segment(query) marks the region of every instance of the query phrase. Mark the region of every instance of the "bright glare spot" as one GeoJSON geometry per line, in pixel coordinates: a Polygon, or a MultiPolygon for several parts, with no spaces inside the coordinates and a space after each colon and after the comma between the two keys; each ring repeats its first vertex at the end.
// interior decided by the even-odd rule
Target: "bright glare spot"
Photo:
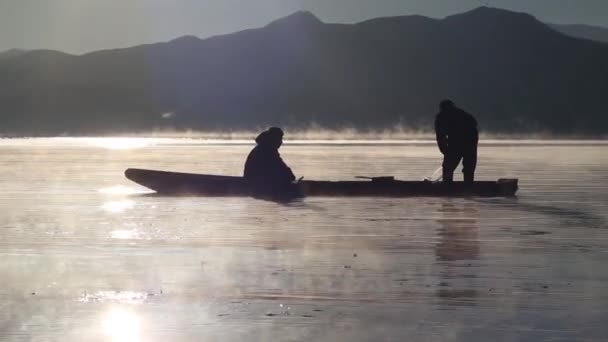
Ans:
{"type": "Polygon", "coordinates": [[[135,203],[134,201],[130,200],[119,200],[117,201],[109,201],[104,203],[102,207],[104,210],[113,213],[118,213],[123,212],[128,209],[133,207],[135,203]]]}
{"type": "Polygon", "coordinates": [[[102,323],[104,333],[109,337],[111,342],[135,342],[140,341],[140,323],[138,317],[131,311],[121,308],[112,308],[106,315],[102,323]]]}
{"type": "Polygon", "coordinates": [[[128,187],[126,186],[111,186],[113,187],[109,187],[103,188],[98,190],[98,192],[109,195],[132,195],[137,194],[148,193],[151,191],[137,189],[128,187]]]}
{"type": "Polygon", "coordinates": [[[129,291],[100,291],[93,293],[86,293],[78,300],[83,303],[94,302],[114,302],[128,304],[141,304],[145,302],[149,295],[143,292],[129,291]]]}

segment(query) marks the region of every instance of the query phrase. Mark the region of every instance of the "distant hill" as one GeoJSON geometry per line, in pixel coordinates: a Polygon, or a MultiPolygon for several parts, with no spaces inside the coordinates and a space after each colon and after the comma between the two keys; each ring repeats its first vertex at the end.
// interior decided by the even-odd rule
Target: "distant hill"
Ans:
{"type": "Polygon", "coordinates": [[[169,42],[96,52],[75,56],[53,51],[28,51],[19,56],[0,60],[0,133],[36,135],[118,133],[168,128],[204,130],[253,128],[273,124],[293,127],[306,126],[312,122],[327,127],[386,128],[398,123],[416,128],[431,129],[438,101],[448,97],[476,115],[484,131],[503,132],[606,133],[608,128],[605,99],[608,92],[608,44],[572,38],[557,32],[529,15],[491,8],[483,7],[439,20],[416,16],[380,18],[354,24],[325,24],[309,12],[299,12],[271,23],[264,27],[205,39],[187,36],[169,42]]]}
{"type": "Polygon", "coordinates": [[[16,49],[11,49],[6,51],[0,52],[0,60],[2,59],[6,59],[20,56],[27,52],[26,50],[16,49]]]}
{"type": "Polygon", "coordinates": [[[562,33],[573,37],[586,39],[604,42],[608,42],[608,28],[595,26],[574,24],[570,25],[558,24],[548,24],[549,26],[562,33]]]}

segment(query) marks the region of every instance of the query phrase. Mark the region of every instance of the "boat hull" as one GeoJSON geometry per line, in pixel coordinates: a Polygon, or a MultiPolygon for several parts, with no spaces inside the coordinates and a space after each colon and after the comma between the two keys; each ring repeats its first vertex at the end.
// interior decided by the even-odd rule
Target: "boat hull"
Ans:
{"type": "Polygon", "coordinates": [[[496,181],[477,181],[472,186],[461,182],[454,182],[450,184],[445,184],[427,181],[403,181],[390,178],[384,178],[361,181],[325,181],[303,180],[278,194],[260,194],[253,191],[242,177],[196,174],[140,169],[126,169],[125,176],[134,182],[164,195],[228,196],[245,196],[264,197],[263,195],[286,197],[322,196],[339,197],[399,197],[422,196],[450,196],[454,197],[463,196],[502,197],[514,196],[518,188],[518,179],[500,179],[496,181]]]}

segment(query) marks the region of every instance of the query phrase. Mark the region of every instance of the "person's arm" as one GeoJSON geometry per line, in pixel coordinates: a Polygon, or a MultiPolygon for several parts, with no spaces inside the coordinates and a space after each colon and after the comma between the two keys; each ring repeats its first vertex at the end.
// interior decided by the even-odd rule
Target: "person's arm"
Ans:
{"type": "Polygon", "coordinates": [[[448,141],[447,133],[444,128],[440,118],[440,115],[437,115],[435,122],[436,141],[439,149],[442,154],[446,154],[447,153],[448,141]]]}
{"type": "Polygon", "coordinates": [[[292,171],[291,168],[288,167],[282,159],[282,158],[279,157],[279,158],[281,165],[281,169],[283,170],[283,174],[285,177],[285,179],[291,182],[295,181],[295,176],[292,171]]]}
{"type": "Polygon", "coordinates": [[[282,159],[277,151],[273,158],[274,159],[273,164],[275,165],[274,169],[276,173],[277,180],[289,182],[291,182],[295,180],[295,176],[292,171],[286,164],[282,159]]]}

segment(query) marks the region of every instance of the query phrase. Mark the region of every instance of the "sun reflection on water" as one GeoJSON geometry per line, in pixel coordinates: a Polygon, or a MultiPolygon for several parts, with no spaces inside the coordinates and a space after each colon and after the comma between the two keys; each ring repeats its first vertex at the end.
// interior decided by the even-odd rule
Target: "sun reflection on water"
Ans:
{"type": "Polygon", "coordinates": [[[93,293],[85,293],[77,300],[84,303],[93,302],[112,302],[130,304],[141,304],[145,302],[149,297],[155,294],[135,291],[98,291],[93,293]]]}
{"type": "Polygon", "coordinates": [[[97,190],[100,193],[107,195],[129,195],[140,194],[151,193],[152,191],[134,188],[120,185],[116,186],[114,186],[102,188],[97,190]]]}
{"type": "Polygon", "coordinates": [[[103,332],[109,339],[109,341],[116,342],[136,342],[141,341],[141,329],[139,317],[133,311],[120,307],[113,307],[106,314],[102,321],[103,332]]]}
{"type": "Polygon", "coordinates": [[[124,211],[133,207],[135,203],[134,201],[126,199],[121,200],[109,201],[108,201],[103,204],[102,207],[105,211],[112,213],[119,213],[124,212],[124,211]]]}
{"type": "Polygon", "coordinates": [[[116,230],[111,232],[110,231],[110,236],[112,239],[125,240],[139,240],[143,239],[141,232],[137,230],[116,230]]]}

